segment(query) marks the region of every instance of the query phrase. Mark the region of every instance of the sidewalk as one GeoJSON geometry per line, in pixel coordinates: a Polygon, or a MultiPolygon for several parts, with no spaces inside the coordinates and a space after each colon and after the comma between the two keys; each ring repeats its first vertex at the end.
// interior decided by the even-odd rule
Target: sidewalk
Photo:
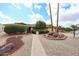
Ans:
{"type": "Polygon", "coordinates": [[[31,52],[31,56],[46,56],[45,50],[44,49],[40,41],[39,36],[40,35],[33,35],[32,48],[31,52]]]}

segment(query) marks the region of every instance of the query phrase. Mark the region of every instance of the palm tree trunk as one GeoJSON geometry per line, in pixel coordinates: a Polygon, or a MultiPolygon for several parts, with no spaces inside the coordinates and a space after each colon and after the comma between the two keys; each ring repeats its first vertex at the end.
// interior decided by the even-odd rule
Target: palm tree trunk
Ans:
{"type": "Polygon", "coordinates": [[[50,13],[51,25],[52,33],[53,31],[53,26],[52,15],[51,6],[49,2],[49,9],[50,13]]]}
{"type": "Polygon", "coordinates": [[[58,29],[59,25],[59,2],[57,5],[57,33],[59,33],[58,29]]]}

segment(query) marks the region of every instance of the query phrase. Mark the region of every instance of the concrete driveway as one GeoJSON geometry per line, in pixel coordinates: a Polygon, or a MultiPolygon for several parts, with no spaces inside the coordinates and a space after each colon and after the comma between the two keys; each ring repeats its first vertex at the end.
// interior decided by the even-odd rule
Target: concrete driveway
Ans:
{"type": "MultiPolygon", "coordinates": [[[[49,40],[43,37],[43,35],[28,34],[27,36],[27,34],[25,35],[18,35],[23,37],[21,40],[24,42],[24,45],[18,50],[12,54],[10,55],[13,56],[79,56],[79,38],[78,34],[76,38],[73,38],[72,34],[67,33],[64,35],[67,35],[69,37],[65,40],[49,40]]],[[[0,37],[0,46],[4,44],[7,39],[8,38],[12,36],[7,36],[3,35],[1,36],[0,37]]],[[[15,35],[13,36],[19,36],[17,35],[15,35]]]]}

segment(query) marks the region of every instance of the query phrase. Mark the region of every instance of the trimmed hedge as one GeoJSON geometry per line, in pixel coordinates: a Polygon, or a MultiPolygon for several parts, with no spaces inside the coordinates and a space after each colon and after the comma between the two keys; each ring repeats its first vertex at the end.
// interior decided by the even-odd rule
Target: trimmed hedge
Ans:
{"type": "MultiPolygon", "coordinates": [[[[42,31],[43,30],[39,31],[39,34],[45,34],[50,32],[48,30],[42,31]]],[[[36,30],[33,30],[32,33],[35,34],[36,34],[36,30]]]]}
{"type": "Polygon", "coordinates": [[[5,25],[4,29],[4,33],[5,32],[8,34],[16,34],[19,33],[17,32],[22,33],[28,30],[28,27],[23,25],[18,25],[13,24],[9,25],[5,25]]]}
{"type": "Polygon", "coordinates": [[[47,31],[39,31],[39,34],[45,34],[50,32],[46,30],[47,31]]]}

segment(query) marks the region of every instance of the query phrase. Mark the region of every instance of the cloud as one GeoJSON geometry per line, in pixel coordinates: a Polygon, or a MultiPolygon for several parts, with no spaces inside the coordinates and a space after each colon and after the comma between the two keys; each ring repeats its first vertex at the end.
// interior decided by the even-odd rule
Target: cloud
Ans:
{"type": "Polygon", "coordinates": [[[50,24],[50,20],[45,20],[43,16],[41,14],[37,13],[32,13],[31,15],[27,15],[30,17],[30,21],[29,22],[30,24],[34,24],[38,21],[40,20],[45,22],[46,24],[50,24]]]}
{"type": "Polygon", "coordinates": [[[26,7],[31,8],[32,8],[32,3],[30,2],[28,3],[23,3],[26,7]]]}
{"type": "Polygon", "coordinates": [[[59,5],[61,6],[60,9],[60,15],[67,14],[71,14],[79,12],[79,3],[69,3],[71,6],[67,9],[61,7],[66,3],[63,3],[59,5]]]}
{"type": "Polygon", "coordinates": [[[34,4],[34,8],[37,9],[39,9],[43,6],[39,5],[37,4],[39,3],[34,3],[31,2],[27,3],[23,3],[24,5],[25,6],[29,8],[33,8],[33,4],[34,4]]]}
{"type": "MultiPolygon", "coordinates": [[[[79,23],[79,4],[77,3],[60,3],[60,7],[59,12],[60,10],[59,17],[60,15],[59,21],[59,25],[66,26],[73,24],[75,24],[79,23]]],[[[50,24],[51,20],[50,22],[50,19],[47,20],[43,17],[44,16],[38,13],[34,13],[34,11],[30,16],[29,14],[29,19],[30,17],[29,21],[26,22],[29,23],[33,24],[40,20],[41,20],[47,23],[48,24],[50,24]]],[[[53,21],[54,26],[56,26],[57,16],[57,3],[51,2],[52,18],[54,19],[52,19],[53,21]]],[[[10,17],[6,15],[2,12],[0,12],[0,19],[2,19],[1,23],[6,22],[4,23],[11,23],[16,21],[14,20],[10,17]],[[12,20],[11,21],[11,19],[12,19],[12,20]],[[7,21],[8,19],[8,22],[7,21]]],[[[30,9],[33,8],[33,3],[30,2],[31,3],[23,3],[23,5],[24,5],[30,9]]],[[[17,8],[17,9],[21,9],[21,6],[19,4],[13,3],[13,6],[17,8]]],[[[35,4],[34,8],[39,9],[43,6],[42,5],[38,5],[38,3],[34,3],[35,4]]],[[[50,15],[49,10],[49,5],[47,2],[47,7],[45,8],[48,14],[49,15],[50,15]]],[[[17,21],[20,22],[25,22],[23,21],[17,21]]],[[[33,10],[32,9],[32,11],[33,11],[33,10]]],[[[41,12],[42,12],[42,11],[41,10],[41,12]]]]}
{"type": "Polygon", "coordinates": [[[1,22],[0,23],[4,24],[5,22],[5,24],[8,23],[14,23],[14,20],[8,16],[7,16],[2,12],[0,10],[0,20],[1,22]]]}
{"type": "MultiPolygon", "coordinates": [[[[67,27],[66,26],[73,24],[78,24],[79,22],[79,3],[60,3],[59,8],[60,6],[59,12],[60,10],[59,15],[59,25],[67,27]]],[[[51,4],[52,16],[54,26],[56,26],[56,25],[57,21],[56,23],[57,19],[57,3],[49,3],[51,4]]],[[[49,5],[48,3],[46,9],[49,16],[50,16],[49,9],[49,5]]]]}
{"type": "Polygon", "coordinates": [[[38,3],[45,3],[46,2],[47,3],[51,0],[0,0],[0,2],[5,3],[31,3],[29,2],[38,3]]]}
{"type": "Polygon", "coordinates": [[[79,12],[77,13],[70,14],[62,15],[62,18],[61,16],[60,20],[65,21],[75,21],[79,19],[79,12]]]}
{"type": "Polygon", "coordinates": [[[68,3],[71,5],[68,9],[62,8],[62,5],[64,4],[60,4],[60,19],[59,20],[61,25],[66,26],[68,26],[69,24],[69,26],[73,24],[79,24],[79,4],[77,3],[68,3]]]}
{"type": "Polygon", "coordinates": [[[21,8],[20,4],[19,6],[20,3],[11,3],[12,6],[11,7],[13,6],[20,10],[21,8]]]}
{"type": "MultiPolygon", "coordinates": [[[[56,26],[57,16],[56,12],[57,14],[57,3],[50,3],[51,7],[52,15],[53,25],[56,26]]],[[[45,8],[50,18],[50,11],[49,8],[49,3],[47,3],[47,7],[45,8]]],[[[50,21],[50,20],[49,18],[49,23],[50,21]]]]}
{"type": "Polygon", "coordinates": [[[71,4],[69,3],[60,3],[61,6],[60,7],[65,9],[69,9],[71,6],[71,4]]]}
{"type": "Polygon", "coordinates": [[[59,25],[66,27],[70,27],[68,26],[79,24],[79,18],[77,14],[77,16],[75,15],[76,16],[70,15],[72,16],[68,15],[70,16],[67,15],[66,17],[63,17],[62,21],[60,18],[59,23],[59,25]]]}
{"type": "Polygon", "coordinates": [[[34,4],[34,8],[37,9],[39,9],[43,6],[36,4],[34,4]]]}
{"type": "Polygon", "coordinates": [[[28,16],[31,18],[31,23],[33,24],[40,20],[44,20],[43,16],[37,13],[37,14],[34,13],[28,16]]]}

